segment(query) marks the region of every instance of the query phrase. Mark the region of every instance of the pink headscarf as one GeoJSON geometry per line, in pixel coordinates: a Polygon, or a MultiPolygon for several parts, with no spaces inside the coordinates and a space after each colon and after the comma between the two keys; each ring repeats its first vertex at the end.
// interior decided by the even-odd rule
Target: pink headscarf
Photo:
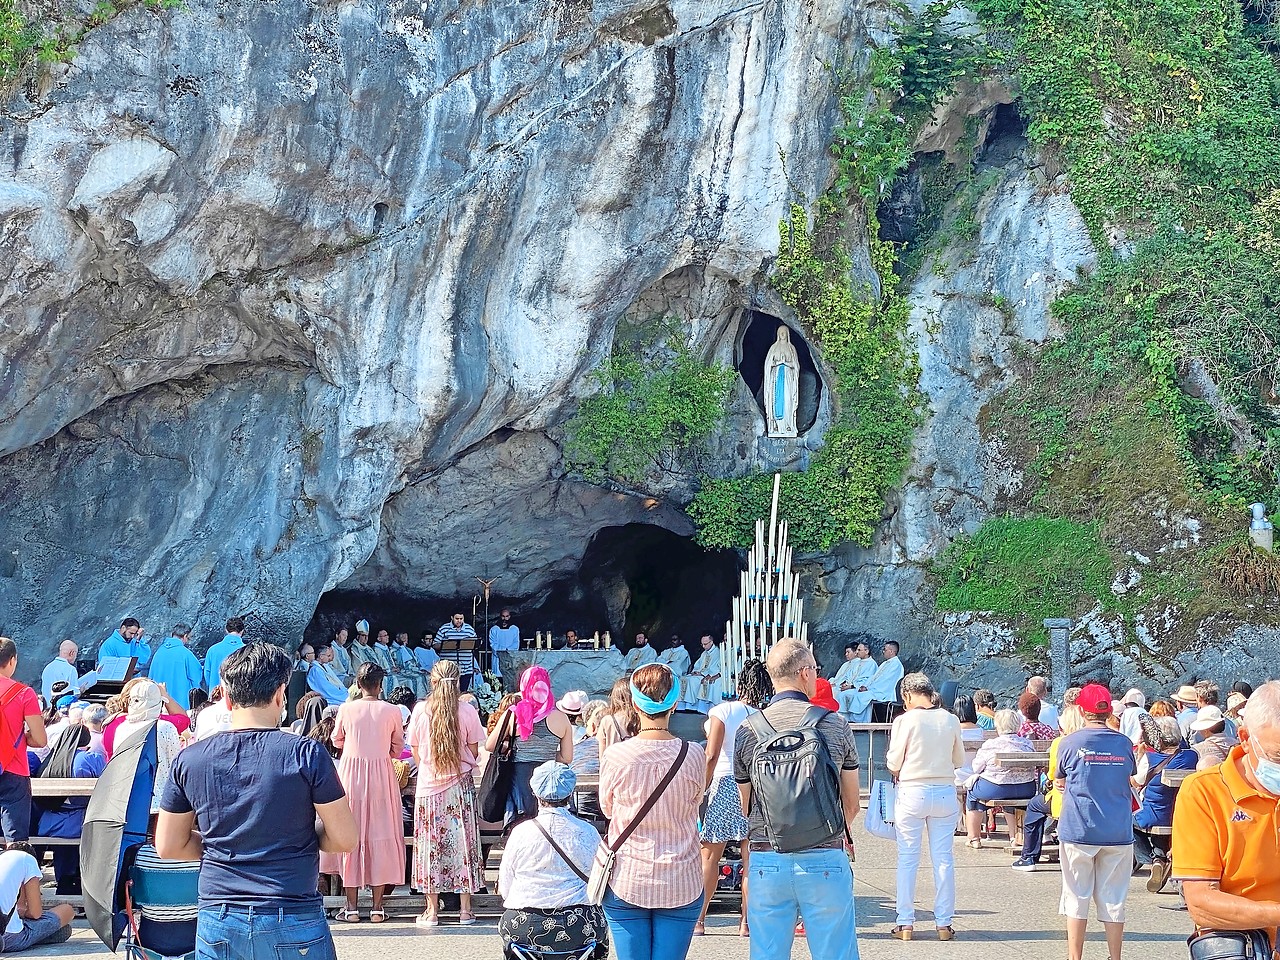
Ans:
{"type": "Polygon", "coordinates": [[[522,741],[529,739],[536,723],[550,714],[555,708],[555,701],[547,671],[541,665],[527,668],[521,678],[520,685],[521,700],[514,706],[519,736],[522,741]]]}

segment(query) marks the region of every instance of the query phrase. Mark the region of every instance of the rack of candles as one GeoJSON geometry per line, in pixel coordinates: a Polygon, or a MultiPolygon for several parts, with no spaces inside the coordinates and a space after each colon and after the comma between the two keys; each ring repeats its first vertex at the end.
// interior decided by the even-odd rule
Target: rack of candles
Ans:
{"type": "Polygon", "coordinates": [[[799,576],[791,570],[793,552],[789,542],[789,524],[778,518],[780,475],[775,474],[769,522],[756,520],[754,544],[748,556],[747,568],[741,574],[739,595],[732,601],[732,616],[726,625],[727,640],[723,654],[724,690],[736,689],[737,677],[748,659],[766,659],[769,649],[781,638],[791,636],[807,643],[807,624],[803,620],[804,602],[799,596],[799,576]]]}

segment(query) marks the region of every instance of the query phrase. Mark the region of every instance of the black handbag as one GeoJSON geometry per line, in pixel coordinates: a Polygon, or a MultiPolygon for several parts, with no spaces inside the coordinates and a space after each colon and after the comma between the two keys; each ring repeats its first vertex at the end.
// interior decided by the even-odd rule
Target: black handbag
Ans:
{"type": "MultiPolygon", "coordinates": [[[[505,821],[507,805],[512,793],[515,773],[514,746],[515,733],[513,728],[505,735],[501,736],[494,751],[485,767],[478,793],[480,818],[491,823],[501,823],[505,821]]],[[[500,722],[508,727],[513,727],[514,715],[513,710],[509,708],[500,722]]]]}
{"type": "Polygon", "coordinates": [[[1191,960],[1270,960],[1273,954],[1268,932],[1261,930],[1237,931],[1217,931],[1211,930],[1192,935],[1187,941],[1191,960]]]}

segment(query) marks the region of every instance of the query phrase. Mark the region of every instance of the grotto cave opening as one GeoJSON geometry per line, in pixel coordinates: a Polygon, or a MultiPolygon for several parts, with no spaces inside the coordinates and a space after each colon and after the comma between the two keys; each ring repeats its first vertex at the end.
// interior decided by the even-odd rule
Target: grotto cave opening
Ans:
{"type": "Polygon", "coordinates": [[[800,367],[796,424],[800,436],[814,426],[817,419],[822,389],[822,380],[804,336],[792,326],[779,318],[757,310],[748,310],[745,315],[737,350],[736,368],[755,399],[762,417],[765,413],[764,386],[764,363],[769,350],[776,340],[778,326],[788,326],[791,342],[795,347],[800,367]]]}
{"type": "MultiPolygon", "coordinates": [[[[486,577],[496,577],[488,608],[491,624],[504,606],[510,607],[523,638],[533,638],[536,631],[552,632],[559,642],[569,628],[586,638],[609,629],[615,644],[629,643],[640,630],[664,647],[674,635],[696,657],[702,632],[721,637],[738,586],[739,558],[734,550],[705,550],[692,539],[652,524],[632,523],[600,529],[590,540],[576,574],[554,581],[536,595],[520,597],[503,594],[501,565],[492,566],[486,577]]],[[[304,636],[310,643],[331,637],[340,626],[351,628],[358,618],[368,619],[373,634],[385,627],[391,634],[406,631],[412,640],[437,629],[454,612],[462,612],[481,634],[485,626],[485,606],[478,580],[475,595],[452,599],[431,594],[431,570],[422,570],[420,592],[335,589],[323,594],[304,636]]]]}

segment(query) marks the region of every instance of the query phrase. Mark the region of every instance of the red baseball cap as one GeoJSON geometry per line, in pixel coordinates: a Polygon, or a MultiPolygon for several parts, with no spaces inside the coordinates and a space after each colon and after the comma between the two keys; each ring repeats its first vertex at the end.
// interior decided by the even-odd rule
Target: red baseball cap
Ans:
{"type": "Polygon", "coordinates": [[[1086,713],[1099,714],[1110,714],[1112,710],[1112,697],[1108,688],[1104,685],[1097,683],[1090,683],[1083,688],[1077,698],[1076,703],[1079,708],[1086,713]]]}

